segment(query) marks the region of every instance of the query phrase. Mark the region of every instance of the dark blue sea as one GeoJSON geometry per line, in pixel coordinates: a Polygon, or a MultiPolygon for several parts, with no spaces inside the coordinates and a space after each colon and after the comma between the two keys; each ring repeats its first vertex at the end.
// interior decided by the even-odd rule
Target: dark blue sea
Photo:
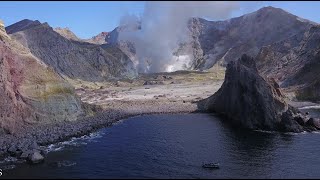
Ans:
{"type": "Polygon", "coordinates": [[[149,115],[133,117],[119,122],[112,126],[86,136],[61,143],[51,145],[47,147],[48,153],[44,163],[36,165],[32,165],[17,162],[12,159],[8,159],[0,164],[3,171],[3,178],[320,178],[320,134],[316,132],[312,133],[283,133],[256,131],[248,131],[235,127],[230,126],[214,114],[200,114],[158,115],[149,115]],[[220,164],[220,169],[202,169],[202,163],[216,162],[220,164]]]}

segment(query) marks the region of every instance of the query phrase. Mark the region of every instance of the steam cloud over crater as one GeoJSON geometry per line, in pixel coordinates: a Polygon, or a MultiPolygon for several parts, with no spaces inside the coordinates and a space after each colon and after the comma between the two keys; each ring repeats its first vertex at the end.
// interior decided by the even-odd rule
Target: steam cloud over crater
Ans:
{"type": "Polygon", "coordinates": [[[190,67],[190,62],[193,60],[191,55],[176,56],[172,55],[179,45],[181,43],[189,42],[191,40],[190,33],[187,27],[188,20],[193,17],[200,17],[215,20],[226,18],[230,16],[233,10],[240,8],[238,2],[225,2],[219,1],[217,2],[146,2],[144,12],[140,18],[134,15],[126,15],[121,19],[120,26],[130,27],[120,32],[119,36],[119,40],[133,42],[136,50],[137,66],[139,72],[158,72],[173,71],[187,69],[190,67]],[[141,22],[141,30],[131,30],[137,27],[141,22]]]}

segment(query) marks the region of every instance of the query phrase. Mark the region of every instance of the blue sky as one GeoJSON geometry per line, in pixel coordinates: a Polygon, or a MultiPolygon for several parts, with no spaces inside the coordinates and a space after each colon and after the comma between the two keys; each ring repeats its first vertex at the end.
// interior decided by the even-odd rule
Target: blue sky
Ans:
{"type": "MultiPolygon", "coordinates": [[[[109,1],[104,2],[98,1],[84,1],[74,2],[76,1],[64,2],[10,2],[0,1],[0,19],[4,20],[5,24],[9,25],[24,19],[38,20],[41,22],[48,22],[51,27],[69,27],[79,38],[89,38],[103,31],[112,31],[119,23],[121,16],[127,13],[141,15],[144,9],[144,1],[109,1]]],[[[303,18],[311,20],[320,24],[320,17],[318,14],[320,7],[320,2],[315,2],[311,1],[307,2],[289,1],[259,1],[255,2],[241,2],[239,10],[233,13],[233,17],[239,16],[246,13],[252,12],[264,6],[271,6],[278,7],[303,18]]]]}

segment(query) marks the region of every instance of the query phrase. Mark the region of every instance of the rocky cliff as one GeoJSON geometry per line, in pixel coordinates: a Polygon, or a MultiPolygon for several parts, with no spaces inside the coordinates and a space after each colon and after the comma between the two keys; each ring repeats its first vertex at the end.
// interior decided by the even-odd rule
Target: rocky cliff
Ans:
{"type": "Polygon", "coordinates": [[[84,40],[86,42],[96,44],[103,44],[107,43],[106,39],[108,38],[109,34],[109,32],[102,32],[97,35],[92,37],[92,38],[84,40]]]}
{"type": "Polygon", "coordinates": [[[298,99],[318,101],[320,100],[320,80],[319,76],[320,70],[320,25],[316,25],[309,28],[309,30],[302,34],[298,34],[286,39],[262,48],[257,57],[257,65],[260,72],[263,76],[277,79],[283,88],[290,88],[290,90],[296,92],[298,99]]]}
{"type": "Polygon", "coordinates": [[[87,81],[102,81],[113,78],[129,78],[134,77],[137,75],[132,62],[129,58],[116,47],[103,48],[98,45],[88,43],[79,41],[72,41],[62,36],[46,23],[41,24],[29,23],[34,25],[27,28],[17,29],[22,26],[18,24],[26,22],[19,22],[6,28],[8,29],[15,29],[13,34],[9,34],[12,38],[18,41],[26,47],[30,49],[31,53],[52,68],[62,76],[72,79],[79,79],[87,81]]]}
{"type": "Polygon", "coordinates": [[[0,21],[0,31],[2,34],[6,34],[4,23],[1,19],[0,21]]]}
{"type": "Polygon", "coordinates": [[[28,20],[29,19],[25,19],[23,20],[22,20],[17,23],[11,25],[7,27],[6,26],[6,30],[7,34],[11,34],[16,33],[16,32],[25,30],[29,28],[31,28],[35,26],[37,26],[41,24],[38,20],[34,21],[28,20]]]}
{"type": "Polygon", "coordinates": [[[0,127],[2,133],[9,133],[13,134],[20,131],[27,125],[35,123],[52,123],[56,121],[73,121],[83,114],[79,98],[75,95],[73,87],[66,82],[56,73],[49,67],[43,63],[36,57],[32,55],[29,49],[12,39],[6,33],[3,24],[0,22],[0,95],[1,99],[0,104],[0,127]]]}
{"type": "Polygon", "coordinates": [[[221,114],[234,125],[250,129],[254,129],[278,131],[283,131],[300,132],[306,130],[314,130],[318,128],[317,126],[319,119],[315,120],[305,116],[296,109],[286,103],[285,99],[277,83],[274,79],[270,79],[266,80],[259,75],[254,59],[244,54],[239,60],[230,62],[227,66],[224,83],[218,91],[214,95],[199,103],[199,106],[210,112],[215,112],[221,114]]]}
{"type": "MultiPolygon", "coordinates": [[[[282,9],[269,6],[262,8],[257,11],[238,17],[222,21],[210,21],[200,18],[191,18],[188,24],[189,34],[191,41],[183,43],[176,49],[176,55],[183,55],[187,54],[192,56],[193,60],[191,67],[191,69],[196,69],[205,70],[210,68],[217,63],[222,66],[226,66],[228,62],[238,59],[243,52],[254,57],[259,53],[262,47],[284,40],[296,35],[301,36],[311,27],[317,23],[306,20],[282,10],[282,9]]],[[[111,44],[115,44],[119,43],[119,33],[126,28],[117,27],[106,36],[105,43],[111,44]]],[[[130,48],[130,43],[125,43],[119,48],[131,57],[134,57],[134,46],[130,48]]],[[[137,30],[142,27],[138,27],[137,30]]],[[[131,46],[133,45],[131,41],[131,46]]]]}
{"type": "Polygon", "coordinates": [[[314,23],[303,19],[289,13],[279,8],[269,7],[264,7],[255,12],[238,17],[223,21],[209,21],[199,18],[193,18],[189,24],[189,28],[192,33],[193,43],[199,44],[198,51],[203,51],[202,57],[198,55],[199,56],[195,60],[200,63],[196,67],[200,69],[207,69],[213,66],[215,63],[220,62],[220,64],[225,65],[229,62],[240,57],[240,54],[245,53],[253,57],[257,55],[262,47],[290,37],[297,34],[302,34],[311,27],[314,23]]]}

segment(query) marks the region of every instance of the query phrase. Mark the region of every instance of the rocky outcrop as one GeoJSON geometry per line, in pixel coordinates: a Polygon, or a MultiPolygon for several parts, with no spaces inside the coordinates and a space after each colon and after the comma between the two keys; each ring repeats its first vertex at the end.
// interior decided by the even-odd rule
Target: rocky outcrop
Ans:
{"type": "Polygon", "coordinates": [[[224,83],[218,91],[214,95],[199,103],[199,106],[208,111],[218,113],[226,117],[232,124],[250,129],[254,129],[278,131],[283,131],[300,132],[304,130],[313,130],[317,128],[306,124],[309,118],[300,113],[297,109],[287,104],[279,86],[274,79],[265,80],[264,78],[260,76],[254,59],[244,54],[239,60],[230,62],[227,66],[224,83]]]}
{"type": "Polygon", "coordinates": [[[5,27],[3,22],[4,21],[0,20],[0,33],[5,33],[6,31],[5,32],[5,27]]]}
{"type": "Polygon", "coordinates": [[[103,44],[107,43],[106,39],[108,38],[109,34],[109,32],[102,32],[97,35],[92,37],[92,38],[85,40],[84,41],[89,43],[98,44],[103,44]]]}
{"type": "Polygon", "coordinates": [[[19,43],[10,38],[5,32],[1,31],[0,34],[0,95],[1,99],[0,104],[0,129],[7,134],[15,134],[22,131],[29,125],[41,123],[45,124],[63,121],[74,121],[83,114],[79,98],[75,95],[74,88],[64,80],[56,73],[37,58],[31,54],[30,50],[19,43]]]}
{"type": "Polygon", "coordinates": [[[77,41],[81,41],[81,39],[80,39],[68,28],[63,28],[57,27],[59,28],[54,28],[53,30],[58,33],[62,36],[70,40],[77,41]]]}
{"type": "Polygon", "coordinates": [[[102,32],[97,35],[92,37],[93,38],[87,39],[81,39],[76,36],[69,28],[63,28],[57,27],[59,28],[54,28],[53,30],[60,34],[62,36],[68,39],[73,41],[86,42],[93,44],[97,44],[99,45],[107,43],[106,40],[106,39],[109,34],[108,32],[102,32]]]}
{"type": "Polygon", "coordinates": [[[319,76],[320,70],[320,27],[319,25],[313,26],[303,34],[298,34],[287,39],[262,48],[256,59],[258,68],[261,74],[266,77],[271,77],[277,79],[280,83],[282,88],[289,88],[289,91],[295,92],[297,99],[302,100],[320,101],[320,80],[319,76]]]}
{"type": "MultiPolygon", "coordinates": [[[[97,45],[79,41],[72,41],[62,36],[46,23],[35,25],[26,29],[19,30],[15,28],[17,32],[9,35],[14,39],[18,41],[26,47],[30,49],[31,53],[46,64],[51,67],[62,76],[67,79],[80,79],[86,81],[103,81],[108,79],[121,78],[131,78],[136,76],[137,74],[132,62],[119,48],[115,47],[102,48],[100,45],[97,45]]],[[[20,27],[19,22],[11,26],[20,27]]]]}
{"type": "Polygon", "coordinates": [[[4,23],[1,19],[0,21],[0,41],[5,41],[3,40],[9,39],[9,37],[6,32],[5,28],[4,23]]]}
{"type": "Polygon", "coordinates": [[[23,19],[25,20],[20,21],[17,23],[11,25],[7,27],[6,26],[6,30],[8,34],[12,34],[17,32],[25,30],[29,28],[31,28],[35,26],[37,26],[41,24],[40,22],[36,20],[37,21],[33,21],[28,19],[23,19]]]}

